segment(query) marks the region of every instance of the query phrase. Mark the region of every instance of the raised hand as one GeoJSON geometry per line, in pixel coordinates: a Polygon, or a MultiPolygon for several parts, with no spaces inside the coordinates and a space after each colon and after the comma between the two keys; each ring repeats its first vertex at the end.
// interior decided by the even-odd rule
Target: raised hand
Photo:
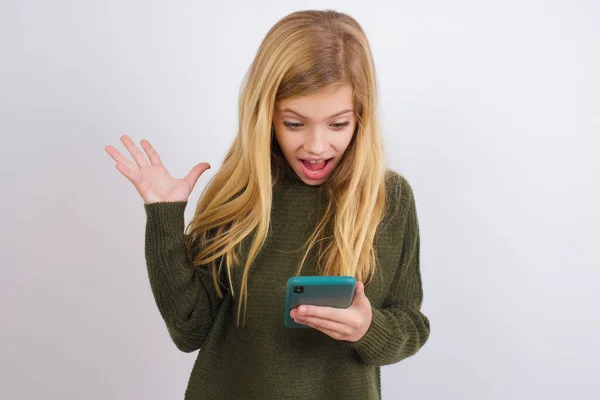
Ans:
{"type": "Polygon", "coordinates": [[[117,162],[116,167],[126,178],[130,180],[146,204],[161,202],[187,201],[200,176],[211,166],[207,163],[199,163],[192,169],[184,179],[176,179],[171,176],[163,164],[159,155],[148,141],[143,139],[140,143],[146,155],[136,146],[129,136],[123,134],[120,139],[132,157],[135,163],[125,157],[114,147],[110,145],[106,146],[105,151],[117,162]]]}

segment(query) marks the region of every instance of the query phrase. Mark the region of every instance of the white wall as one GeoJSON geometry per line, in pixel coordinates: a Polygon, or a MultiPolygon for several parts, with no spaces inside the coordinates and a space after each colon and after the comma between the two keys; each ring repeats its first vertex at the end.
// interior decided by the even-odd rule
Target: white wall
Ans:
{"type": "Polygon", "coordinates": [[[382,370],[385,399],[598,399],[600,361],[599,273],[600,193],[598,152],[600,127],[600,4],[596,1],[295,1],[211,2],[172,0],[0,1],[0,113],[2,192],[0,303],[0,399],[150,399],[181,398],[196,354],[179,353],[170,341],[151,294],[143,256],[145,216],[141,198],[103,150],[107,144],[118,145],[121,133],[151,140],[174,176],[183,176],[196,162],[210,161],[214,168],[202,177],[190,201],[194,204],[235,135],[238,90],[243,76],[266,32],[279,18],[299,8],[332,8],[352,14],[363,26],[371,41],[379,77],[383,126],[391,166],[408,177],[415,191],[422,232],[422,267],[425,295],[423,310],[431,319],[432,337],[418,355],[382,370]]]}

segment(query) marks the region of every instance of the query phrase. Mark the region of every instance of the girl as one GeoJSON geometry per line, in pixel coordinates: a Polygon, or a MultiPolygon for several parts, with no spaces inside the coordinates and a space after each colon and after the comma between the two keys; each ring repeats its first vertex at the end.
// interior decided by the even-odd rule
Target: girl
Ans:
{"type": "Polygon", "coordinates": [[[402,176],[385,167],[378,122],[375,71],[367,38],[358,23],[350,16],[332,11],[303,11],[284,16],[266,35],[246,76],[240,97],[238,133],[221,167],[204,190],[190,224],[184,229],[184,211],[189,197],[200,175],[211,166],[206,163],[197,164],[184,179],[172,179],[149,141],[141,140],[143,154],[127,135],[120,138],[136,163],[129,161],[110,145],[106,148],[120,172],[132,182],[143,199],[147,217],[145,251],[150,282],[157,305],[175,345],[184,352],[200,350],[187,387],[185,399],[381,399],[379,366],[395,363],[416,353],[429,338],[429,321],[420,311],[423,296],[419,265],[419,231],[412,189],[402,176]],[[346,309],[302,305],[289,313],[296,321],[313,329],[290,329],[283,325],[284,296],[287,279],[295,275],[351,275],[358,281],[352,305],[346,309]]]}

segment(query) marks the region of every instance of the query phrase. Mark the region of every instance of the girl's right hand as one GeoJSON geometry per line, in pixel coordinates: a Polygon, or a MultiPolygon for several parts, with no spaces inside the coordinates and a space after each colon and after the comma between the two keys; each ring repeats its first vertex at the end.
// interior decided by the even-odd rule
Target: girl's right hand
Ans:
{"type": "Polygon", "coordinates": [[[115,147],[108,145],[104,150],[117,162],[116,167],[126,178],[130,180],[146,204],[161,202],[168,202],[187,201],[199,177],[211,166],[207,163],[201,163],[192,168],[188,175],[182,179],[176,179],[172,177],[164,166],[158,154],[146,139],[140,142],[148,157],[139,149],[127,135],[122,135],[120,139],[133,158],[135,163],[121,155],[115,147]]]}

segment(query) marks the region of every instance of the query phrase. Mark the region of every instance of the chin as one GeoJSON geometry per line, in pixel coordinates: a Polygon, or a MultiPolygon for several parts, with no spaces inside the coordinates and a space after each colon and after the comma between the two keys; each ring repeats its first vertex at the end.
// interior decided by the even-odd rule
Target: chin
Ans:
{"type": "Polygon", "coordinates": [[[301,177],[302,181],[308,185],[311,186],[315,186],[320,185],[326,181],[328,179],[313,180],[309,180],[303,177],[301,177]]]}

